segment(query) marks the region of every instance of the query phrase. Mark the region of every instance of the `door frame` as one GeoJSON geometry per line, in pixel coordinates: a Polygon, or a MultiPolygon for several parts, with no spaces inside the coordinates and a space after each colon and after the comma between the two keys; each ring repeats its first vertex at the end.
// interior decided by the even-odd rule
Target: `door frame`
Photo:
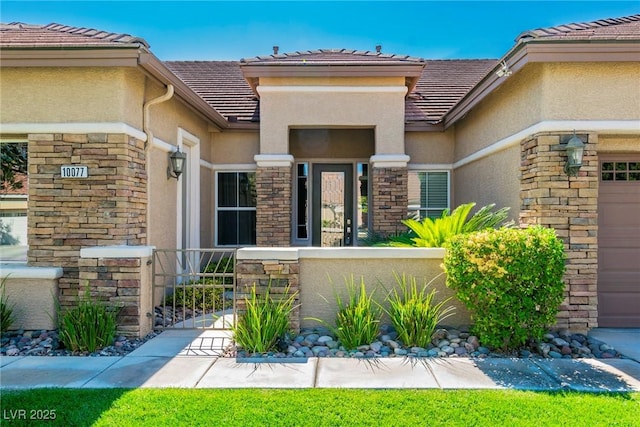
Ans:
{"type": "Polygon", "coordinates": [[[311,183],[312,187],[311,196],[311,244],[314,246],[321,246],[321,223],[322,219],[321,210],[322,183],[321,176],[322,172],[344,172],[345,176],[344,189],[344,216],[345,220],[343,232],[343,241],[349,241],[342,246],[352,246],[355,244],[354,233],[354,221],[355,217],[354,206],[354,185],[353,181],[354,171],[354,162],[342,163],[333,163],[311,162],[311,183]]]}

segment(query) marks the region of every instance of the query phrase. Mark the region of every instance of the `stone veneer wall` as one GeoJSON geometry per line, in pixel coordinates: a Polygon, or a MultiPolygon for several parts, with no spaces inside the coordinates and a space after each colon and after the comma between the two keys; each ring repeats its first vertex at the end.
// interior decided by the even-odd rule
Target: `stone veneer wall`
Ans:
{"type": "MultiPolygon", "coordinates": [[[[236,306],[238,315],[241,315],[246,309],[246,298],[251,297],[251,289],[255,284],[258,295],[264,295],[270,288],[270,295],[275,298],[279,295],[286,296],[299,291],[299,260],[284,260],[280,259],[276,260],[268,259],[255,260],[247,259],[238,259],[236,266],[236,306]],[[288,288],[289,293],[285,294],[288,288]]],[[[295,307],[290,317],[290,328],[299,333],[300,327],[300,309],[299,305],[300,297],[299,292],[294,304],[295,307]]]]}
{"type": "Polygon", "coordinates": [[[147,180],[143,142],[125,134],[90,133],[86,134],[28,134],[29,174],[28,230],[29,239],[28,263],[33,266],[50,266],[63,267],[64,275],[59,281],[59,299],[62,306],[72,305],[77,295],[78,283],[78,261],[81,247],[111,245],[138,245],[146,243],[147,235],[146,213],[147,195],[147,180]],[[62,165],[87,165],[89,178],[77,179],[61,178],[60,169],[62,165]]]}
{"type": "Polygon", "coordinates": [[[292,173],[291,166],[285,167],[259,167],[256,172],[256,189],[257,195],[256,218],[256,239],[257,246],[283,247],[291,245],[291,233],[292,173]]]}
{"type": "Polygon", "coordinates": [[[588,134],[588,142],[585,147],[583,165],[577,177],[568,177],[563,170],[566,159],[566,153],[560,144],[560,135],[543,133],[534,135],[521,143],[521,203],[520,222],[522,226],[541,225],[556,229],[558,236],[564,240],[567,256],[565,279],[565,299],[560,308],[557,327],[570,329],[574,331],[584,331],[597,326],[597,244],[598,218],[597,214],[598,178],[597,134],[593,133],[588,134]]]}
{"type": "Polygon", "coordinates": [[[386,167],[378,168],[374,167],[372,170],[371,225],[372,230],[376,233],[386,236],[396,233],[406,228],[402,225],[401,221],[407,218],[408,206],[408,171],[406,167],[386,167]]]}
{"type": "Polygon", "coordinates": [[[118,253],[119,258],[105,257],[98,254],[106,248],[96,247],[83,249],[82,258],[78,260],[79,270],[80,292],[84,292],[84,286],[88,283],[91,296],[106,302],[110,305],[119,308],[117,320],[119,334],[132,337],[142,337],[152,331],[153,309],[151,293],[151,248],[143,247],[114,247],[110,251],[118,253]],[[125,253],[141,249],[148,249],[144,256],[129,256],[125,253]]]}

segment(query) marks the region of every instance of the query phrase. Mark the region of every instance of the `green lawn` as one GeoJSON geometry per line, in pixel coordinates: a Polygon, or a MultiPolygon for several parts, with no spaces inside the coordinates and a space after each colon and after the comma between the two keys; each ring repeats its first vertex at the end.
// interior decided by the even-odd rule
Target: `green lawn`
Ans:
{"type": "Polygon", "coordinates": [[[142,426],[146,425],[237,426],[374,426],[378,425],[401,426],[442,425],[459,426],[554,426],[566,424],[573,426],[635,426],[640,422],[640,393],[620,394],[559,393],[476,390],[472,391],[410,390],[350,390],[328,389],[278,390],[249,389],[245,390],[123,389],[89,390],[65,389],[41,389],[37,390],[3,392],[1,401],[2,411],[2,425],[39,425],[28,419],[55,415],[55,421],[42,421],[42,425],[81,426],[142,426]]]}

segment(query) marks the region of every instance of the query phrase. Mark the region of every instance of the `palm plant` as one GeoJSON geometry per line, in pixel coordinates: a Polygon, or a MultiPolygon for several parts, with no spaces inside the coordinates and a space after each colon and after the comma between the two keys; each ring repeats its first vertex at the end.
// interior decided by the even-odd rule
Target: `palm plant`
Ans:
{"type": "Polygon", "coordinates": [[[494,212],[495,203],[485,206],[478,210],[472,217],[468,219],[471,210],[475,207],[475,203],[467,203],[459,206],[451,212],[447,209],[444,210],[442,216],[434,219],[427,217],[419,221],[414,219],[407,219],[402,222],[410,229],[408,233],[390,238],[387,245],[397,247],[443,247],[449,238],[455,235],[477,231],[489,228],[512,227],[513,221],[507,222],[509,207],[502,208],[494,212]]]}

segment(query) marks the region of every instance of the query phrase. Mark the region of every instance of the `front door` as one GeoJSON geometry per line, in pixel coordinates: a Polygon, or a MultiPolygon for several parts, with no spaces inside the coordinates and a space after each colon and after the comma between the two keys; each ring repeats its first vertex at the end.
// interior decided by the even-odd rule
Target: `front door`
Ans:
{"type": "Polygon", "coordinates": [[[353,246],[353,164],[313,164],[312,235],[312,245],[317,246],[328,247],[353,246]]]}

